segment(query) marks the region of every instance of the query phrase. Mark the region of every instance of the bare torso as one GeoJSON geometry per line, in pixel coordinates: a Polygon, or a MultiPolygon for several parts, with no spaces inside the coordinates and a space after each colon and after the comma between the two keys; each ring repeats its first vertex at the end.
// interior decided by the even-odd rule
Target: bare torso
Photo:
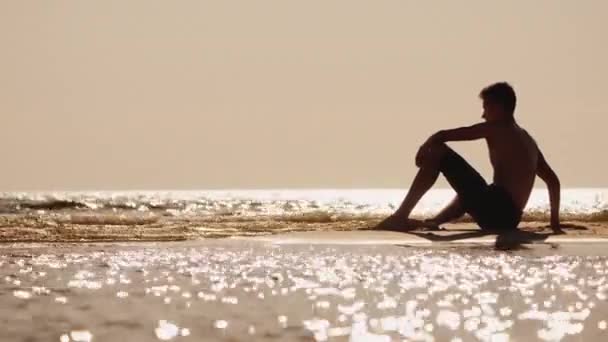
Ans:
{"type": "Polygon", "coordinates": [[[494,171],[493,183],[502,187],[509,193],[518,209],[523,210],[528,200],[533,187],[536,174],[539,155],[539,151],[535,141],[527,132],[515,123],[507,123],[500,127],[493,136],[486,138],[489,150],[490,158],[494,171]]]}

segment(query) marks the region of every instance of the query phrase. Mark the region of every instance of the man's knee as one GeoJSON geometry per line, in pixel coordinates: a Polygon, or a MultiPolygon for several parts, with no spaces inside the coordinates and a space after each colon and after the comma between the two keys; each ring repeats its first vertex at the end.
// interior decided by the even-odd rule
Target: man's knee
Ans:
{"type": "Polygon", "coordinates": [[[450,147],[445,143],[435,143],[437,144],[433,144],[431,148],[431,153],[435,154],[438,158],[440,158],[444,156],[450,149],[450,147]]]}
{"type": "Polygon", "coordinates": [[[444,143],[438,143],[430,146],[428,151],[425,152],[424,157],[419,161],[417,166],[422,167],[433,167],[437,168],[440,165],[442,158],[452,149],[444,143]]]}

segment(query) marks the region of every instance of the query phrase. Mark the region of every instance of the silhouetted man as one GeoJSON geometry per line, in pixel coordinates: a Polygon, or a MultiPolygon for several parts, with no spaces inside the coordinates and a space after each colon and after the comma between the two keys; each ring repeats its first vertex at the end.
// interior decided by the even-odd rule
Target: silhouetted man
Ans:
{"type": "Polygon", "coordinates": [[[536,174],[547,184],[550,198],[551,214],[551,226],[556,233],[560,231],[559,211],[560,193],[560,181],[545,159],[533,138],[515,122],[514,115],[516,96],[514,90],[508,83],[503,82],[490,85],[482,90],[479,95],[483,102],[483,122],[472,126],[440,131],[432,135],[420,148],[415,158],[419,170],[403,202],[396,212],[381,222],[376,228],[404,231],[422,226],[436,226],[454,220],[468,213],[482,229],[499,230],[515,229],[520,221],[522,213],[531,193],[536,174]],[[435,182],[441,172],[457,194],[450,204],[433,218],[422,222],[409,219],[410,213],[423,195],[428,191],[435,182]],[[494,172],[493,183],[488,185],[482,176],[458,154],[444,143],[451,141],[467,141],[485,139],[489,149],[489,156],[494,172]]]}

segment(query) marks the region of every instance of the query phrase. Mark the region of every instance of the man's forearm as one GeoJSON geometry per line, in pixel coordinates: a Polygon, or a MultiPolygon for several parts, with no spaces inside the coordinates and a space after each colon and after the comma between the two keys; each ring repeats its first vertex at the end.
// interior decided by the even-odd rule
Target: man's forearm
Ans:
{"type": "Polygon", "coordinates": [[[470,126],[451,129],[441,130],[432,135],[427,142],[432,143],[443,143],[453,141],[463,141],[474,140],[484,138],[492,135],[496,128],[496,125],[485,123],[481,123],[470,126]]]}

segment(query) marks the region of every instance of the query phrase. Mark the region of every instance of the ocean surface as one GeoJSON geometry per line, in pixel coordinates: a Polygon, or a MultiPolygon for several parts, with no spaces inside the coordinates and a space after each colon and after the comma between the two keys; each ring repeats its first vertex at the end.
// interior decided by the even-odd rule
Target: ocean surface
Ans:
{"type": "MultiPolygon", "coordinates": [[[[221,190],[199,191],[152,191],[52,192],[0,192],[0,238],[7,240],[56,241],[63,240],[69,235],[69,240],[158,239],[179,240],[195,236],[214,237],[237,235],[255,235],[297,230],[356,230],[370,225],[397,209],[407,190],[387,189],[334,189],[286,190],[221,190]]],[[[571,188],[562,190],[561,219],[587,222],[608,221],[608,188],[571,188]]],[[[450,189],[435,189],[426,194],[413,212],[413,216],[420,218],[432,216],[448,203],[455,194],[450,189]]],[[[541,221],[549,219],[549,205],[547,189],[535,189],[526,208],[523,221],[541,221]]]]}

